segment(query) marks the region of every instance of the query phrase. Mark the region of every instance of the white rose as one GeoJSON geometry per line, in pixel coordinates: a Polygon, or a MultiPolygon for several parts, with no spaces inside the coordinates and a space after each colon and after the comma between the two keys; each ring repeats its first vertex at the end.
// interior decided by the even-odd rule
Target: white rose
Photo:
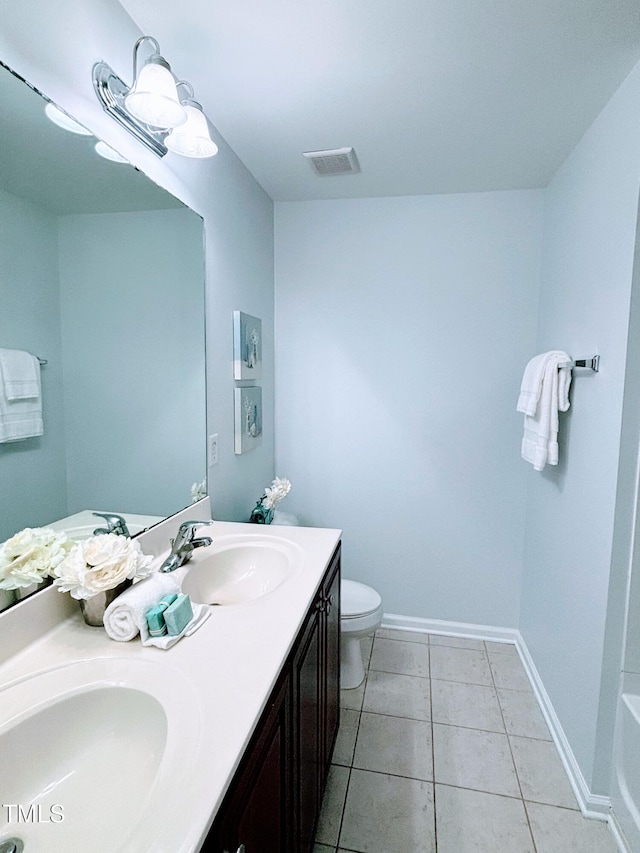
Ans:
{"type": "Polygon", "coordinates": [[[139,544],[127,538],[112,533],[92,537],[76,544],[72,551],[55,569],[56,578],[53,583],[63,592],[67,591],[76,599],[87,598],[115,587],[126,580],[143,577],[148,574],[152,558],[142,554],[139,544]]]}
{"type": "Polygon", "coordinates": [[[73,545],[63,533],[58,533],[50,528],[25,528],[0,546],[0,588],[11,589],[28,586],[34,583],[38,583],[48,576],[65,557],[73,545]]]}

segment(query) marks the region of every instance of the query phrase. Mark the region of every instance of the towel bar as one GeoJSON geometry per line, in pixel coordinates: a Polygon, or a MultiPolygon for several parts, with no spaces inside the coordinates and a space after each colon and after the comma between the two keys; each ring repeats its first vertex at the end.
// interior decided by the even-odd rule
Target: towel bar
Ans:
{"type": "Polygon", "coordinates": [[[43,366],[47,364],[49,364],[48,363],[47,359],[42,358],[38,356],[36,356],[37,359],[40,365],[43,366]]]}
{"type": "Polygon", "coordinates": [[[584,368],[588,368],[595,372],[599,372],[599,366],[600,356],[596,355],[588,359],[575,359],[569,362],[565,362],[558,364],[558,368],[565,368],[567,367],[572,368],[577,367],[584,368]]]}

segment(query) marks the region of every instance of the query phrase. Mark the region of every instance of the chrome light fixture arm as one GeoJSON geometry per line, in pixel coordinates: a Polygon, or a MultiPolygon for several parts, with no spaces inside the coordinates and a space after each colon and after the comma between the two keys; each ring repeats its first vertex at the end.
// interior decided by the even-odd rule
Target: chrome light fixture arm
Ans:
{"type": "Polygon", "coordinates": [[[156,155],[160,157],[165,156],[168,150],[163,141],[166,135],[165,131],[153,129],[138,122],[126,109],[124,103],[125,98],[129,93],[130,89],[105,61],[100,61],[93,66],[93,83],[97,96],[105,111],[156,155]]]}

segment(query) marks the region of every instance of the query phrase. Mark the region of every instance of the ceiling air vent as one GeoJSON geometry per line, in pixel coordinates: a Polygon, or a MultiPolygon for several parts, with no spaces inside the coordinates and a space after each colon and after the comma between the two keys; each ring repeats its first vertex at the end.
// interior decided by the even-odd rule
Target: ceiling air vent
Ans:
{"type": "Polygon", "coordinates": [[[356,156],[354,149],[351,147],[344,148],[325,150],[303,153],[303,156],[308,159],[316,174],[322,176],[346,174],[359,172],[360,168],[356,156]]]}

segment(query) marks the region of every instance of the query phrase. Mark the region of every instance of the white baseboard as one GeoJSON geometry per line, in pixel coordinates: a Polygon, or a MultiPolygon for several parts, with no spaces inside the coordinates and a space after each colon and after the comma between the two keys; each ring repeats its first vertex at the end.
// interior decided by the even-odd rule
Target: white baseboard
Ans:
{"type": "Polygon", "coordinates": [[[384,614],[382,627],[403,631],[427,633],[514,644],[519,654],[537,700],[568,776],[581,811],[585,817],[601,820],[608,822],[620,851],[627,852],[627,847],[612,815],[610,798],[592,793],[587,784],[528,649],[518,629],[502,628],[491,626],[401,616],[396,614],[384,614]]]}
{"type": "Polygon", "coordinates": [[[500,628],[489,626],[403,616],[395,614],[384,613],[382,627],[398,630],[422,633],[428,633],[474,639],[487,640],[493,642],[503,642],[516,644],[520,634],[516,629],[500,628]]]}

